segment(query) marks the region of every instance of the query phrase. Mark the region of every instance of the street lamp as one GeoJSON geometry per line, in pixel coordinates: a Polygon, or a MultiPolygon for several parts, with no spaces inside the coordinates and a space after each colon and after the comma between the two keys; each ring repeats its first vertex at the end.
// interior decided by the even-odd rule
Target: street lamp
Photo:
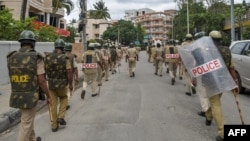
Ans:
{"type": "Polygon", "coordinates": [[[234,0],[232,0],[230,1],[231,7],[231,41],[234,41],[235,39],[235,29],[234,16],[234,0]]]}
{"type": "Polygon", "coordinates": [[[187,1],[187,34],[189,34],[189,11],[188,0],[187,1]]]}

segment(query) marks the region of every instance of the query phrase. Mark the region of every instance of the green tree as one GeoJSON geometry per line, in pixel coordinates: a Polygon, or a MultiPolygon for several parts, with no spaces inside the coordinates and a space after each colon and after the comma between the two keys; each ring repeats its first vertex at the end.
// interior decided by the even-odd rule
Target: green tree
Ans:
{"type": "Polygon", "coordinates": [[[105,6],[105,2],[102,0],[99,1],[94,4],[93,3],[94,9],[95,10],[90,10],[90,14],[89,16],[90,18],[99,19],[103,19],[108,20],[106,19],[111,19],[111,17],[108,11],[109,11],[108,7],[105,6]]]}
{"type": "Polygon", "coordinates": [[[243,34],[243,38],[246,39],[250,39],[250,26],[247,26],[244,31],[243,34]]]}
{"type": "Polygon", "coordinates": [[[66,37],[65,40],[66,42],[75,43],[76,31],[77,30],[73,27],[69,26],[67,26],[67,30],[70,32],[70,36],[66,37]]]}
{"type": "MultiPolygon", "coordinates": [[[[117,23],[111,27],[108,27],[106,31],[103,34],[103,39],[106,40],[110,39],[112,41],[117,41],[118,39],[118,33],[120,33],[120,42],[127,45],[132,42],[136,41],[137,37],[137,31],[138,31],[131,21],[119,20],[118,23],[117,23]],[[117,31],[119,30],[120,32],[117,31]]],[[[144,33],[138,33],[138,35],[141,34],[141,35],[144,33]]]]}
{"type": "Polygon", "coordinates": [[[246,17],[248,10],[248,8],[246,4],[245,0],[242,1],[244,2],[240,5],[234,8],[236,9],[234,9],[235,15],[235,22],[237,27],[239,28],[240,34],[241,39],[243,39],[243,23],[246,17]]]}

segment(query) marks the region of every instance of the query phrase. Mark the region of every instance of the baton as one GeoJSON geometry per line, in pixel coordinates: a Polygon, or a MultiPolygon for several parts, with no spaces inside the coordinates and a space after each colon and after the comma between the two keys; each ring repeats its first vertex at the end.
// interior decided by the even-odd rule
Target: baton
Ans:
{"type": "Polygon", "coordinates": [[[99,86],[98,95],[100,95],[100,92],[101,86],[99,86]]]}
{"type": "Polygon", "coordinates": [[[50,121],[52,122],[53,120],[52,111],[50,105],[48,104],[49,113],[50,117],[50,121]]]}
{"type": "Polygon", "coordinates": [[[244,123],[242,113],[240,107],[239,102],[237,98],[237,95],[236,95],[234,90],[234,96],[237,107],[240,117],[242,125],[244,125],[244,123]]]}

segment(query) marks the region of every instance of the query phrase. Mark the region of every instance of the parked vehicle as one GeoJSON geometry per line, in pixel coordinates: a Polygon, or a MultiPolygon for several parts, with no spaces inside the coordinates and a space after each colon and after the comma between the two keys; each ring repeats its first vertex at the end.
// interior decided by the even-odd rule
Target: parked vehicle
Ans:
{"type": "Polygon", "coordinates": [[[233,60],[234,66],[235,64],[235,69],[237,73],[238,81],[241,94],[242,93],[244,92],[246,88],[249,89],[250,89],[250,40],[243,40],[239,41],[236,41],[232,42],[229,48],[230,48],[233,60]]]}

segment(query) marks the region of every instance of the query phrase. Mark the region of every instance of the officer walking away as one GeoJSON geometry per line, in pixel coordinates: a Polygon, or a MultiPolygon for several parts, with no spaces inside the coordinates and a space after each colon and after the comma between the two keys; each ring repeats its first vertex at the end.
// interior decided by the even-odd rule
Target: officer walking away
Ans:
{"type": "Polygon", "coordinates": [[[128,62],[129,73],[130,77],[135,77],[136,60],[139,61],[139,57],[138,59],[136,48],[135,50],[134,46],[132,42],[130,45],[130,49],[129,47],[128,52],[126,58],[126,62],[128,62]]]}
{"type": "Polygon", "coordinates": [[[99,59],[100,59],[100,63],[98,64],[97,71],[97,78],[98,86],[102,86],[102,79],[104,75],[103,68],[103,62],[104,64],[103,60],[103,56],[102,51],[101,52],[102,47],[100,43],[94,43],[95,45],[95,52],[99,59]]]}
{"type": "Polygon", "coordinates": [[[104,49],[102,51],[103,56],[103,60],[105,75],[105,81],[108,81],[109,79],[109,71],[111,62],[110,58],[110,54],[108,50],[108,44],[104,44],[104,49]]]}
{"type": "MultiPolygon", "coordinates": [[[[79,80],[78,79],[78,71],[76,59],[77,56],[74,54],[72,54],[72,44],[70,43],[65,43],[65,47],[64,49],[65,53],[68,58],[69,59],[72,70],[71,73],[73,81],[72,79],[72,85],[75,86],[77,83],[78,85],[79,80]]],[[[74,86],[72,91],[68,88],[67,97],[68,95],[68,104],[66,108],[67,111],[70,107],[69,103],[70,101],[71,96],[72,96],[74,91],[74,86]]]]}
{"type": "Polygon", "coordinates": [[[165,58],[165,60],[168,65],[169,73],[169,74],[171,78],[171,85],[174,85],[175,84],[175,80],[177,71],[177,67],[179,60],[178,48],[175,45],[175,40],[171,39],[167,44],[169,44],[166,47],[164,52],[166,60],[165,58]]]}
{"type": "MultiPolygon", "coordinates": [[[[186,90],[185,94],[189,96],[191,96],[191,90],[193,95],[194,93],[195,95],[196,91],[194,85],[193,86],[191,77],[188,72],[186,68],[183,63],[184,62],[181,62],[182,64],[182,65],[184,72],[183,71],[185,82],[185,86],[186,90]]],[[[186,40],[182,43],[182,46],[190,44],[193,40],[193,36],[191,34],[187,34],[186,36],[186,40]]],[[[180,60],[181,61],[181,58],[180,60]]]]}
{"type": "MultiPolygon", "coordinates": [[[[201,111],[198,112],[198,115],[204,117],[205,117],[205,112],[208,110],[209,106],[209,102],[206,89],[203,84],[202,81],[202,77],[203,76],[199,77],[193,80],[192,82],[195,87],[196,85],[196,87],[198,94],[201,106],[201,111]]],[[[196,33],[194,37],[195,40],[197,40],[202,37],[205,36],[205,32],[198,32],[200,33],[196,33]]]]}
{"type": "Polygon", "coordinates": [[[73,90],[72,79],[72,71],[69,59],[68,58],[65,54],[64,51],[65,43],[63,39],[57,39],[54,43],[54,47],[55,47],[54,51],[50,53],[44,53],[46,54],[45,61],[45,70],[47,75],[49,87],[49,91],[51,95],[52,101],[51,112],[52,116],[52,120],[51,124],[52,128],[52,132],[57,132],[59,127],[58,124],[63,125],[61,126],[66,126],[65,116],[66,108],[68,104],[68,95],[67,97],[68,88],[69,88],[71,92],[73,90]],[[59,111],[57,111],[58,100],[59,98],[59,111]]]}
{"type": "Polygon", "coordinates": [[[90,43],[88,46],[87,51],[83,53],[83,61],[82,59],[83,65],[83,70],[84,76],[83,89],[81,94],[81,98],[84,99],[87,87],[90,82],[92,93],[92,97],[94,97],[98,95],[96,92],[96,87],[97,73],[97,69],[98,65],[102,66],[100,62],[100,60],[94,49],[95,45],[95,43],[90,43]]]}
{"type": "MultiPolygon", "coordinates": [[[[211,125],[212,119],[214,119],[216,123],[218,132],[219,135],[216,137],[216,141],[223,141],[224,139],[224,117],[222,111],[221,103],[220,98],[221,100],[222,93],[221,93],[213,96],[209,97],[210,106],[208,110],[206,112],[206,124],[207,126],[211,125]]],[[[230,73],[233,79],[235,80],[236,84],[238,84],[238,82],[235,71],[234,66],[234,65],[232,62],[232,58],[231,53],[228,47],[223,46],[221,42],[222,38],[222,36],[220,32],[218,31],[211,31],[209,34],[209,35],[212,39],[215,45],[219,51],[230,73]]],[[[239,93],[239,89],[238,87],[232,90],[234,94],[238,94],[239,93]]]]}
{"type": "Polygon", "coordinates": [[[117,53],[116,48],[114,44],[113,43],[110,47],[110,51],[111,59],[110,57],[111,61],[111,65],[110,66],[112,74],[116,73],[116,67],[117,57],[117,53]]]}
{"type": "Polygon", "coordinates": [[[164,48],[162,48],[160,43],[157,43],[156,46],[156,52],[154,57],[155,61],[155,75],[159,75],[161,78],[162,76],[163,63],[165,56],[163,49],[164,48]]]}
{"type": "Polygon", "coordinates": [[[20,35],[19,42],[21,43],[21,47],[18,51],[14,51],[10,52],[7,56],[7,64],[9,72],[9,76],[11,84],[11,92],[9,104],[11,108],[19,108],[21,113],[21,121],[19,129],[18,137],[18,141],[41,141],[41,137],[35,137],[34,125],[34,121],[36,113],[36,108],[39,98],[39,88],[46,94],[47,98],[47,103],[51,105],[51,99],[45,78],[45,72],[44,68],[43,55],[40,53],[35,51],[35,41],[36,43],[35,35],[32,31],[24,30],[20,35]]]}

